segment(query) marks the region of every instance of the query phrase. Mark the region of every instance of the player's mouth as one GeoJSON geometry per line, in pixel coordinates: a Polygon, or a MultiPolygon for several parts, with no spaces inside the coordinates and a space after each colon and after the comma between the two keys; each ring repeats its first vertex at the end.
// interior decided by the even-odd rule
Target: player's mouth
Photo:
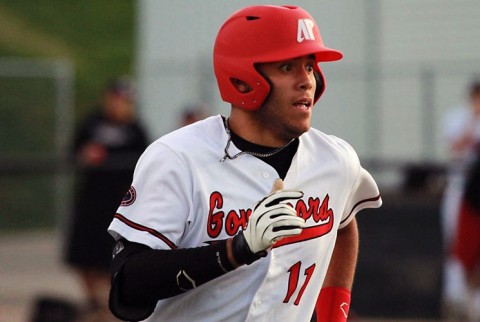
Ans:
{"type": "Polygon", "coordinates": [[[311,108],[312,104],[312,100],[308,98],[303,98],[293,103],[293,106],[296,108],[307,111],[308,110],[311,108]]]}

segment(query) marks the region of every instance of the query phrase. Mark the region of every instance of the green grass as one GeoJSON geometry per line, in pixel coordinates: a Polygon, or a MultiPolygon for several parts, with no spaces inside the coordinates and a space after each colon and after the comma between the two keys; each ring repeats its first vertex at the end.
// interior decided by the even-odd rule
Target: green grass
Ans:
{"type": "MultiPolygon", "coordinates": [[[[134,0],[37,0],[0,0],[0,57],[19,57],[68,59],[74,66],[75,117],[77,121],[81,120],[99,99],[101,90],[106,82],[114,76],[133,73],[133,65],[136,6],[134,0]]],[[[51,95],[44,95],[53,91],[52,82],[41,79],[29,79],[0,77],[0,157],[19,158],[31,158],[22,160],[34,163],[34,158],[51,157],[54,152],[54,103],[51,95]]],[[[0,211],[2,218],[0,230],[49,228],[56,224],[54,200],[54,171],[16,173],[0,172],[0,211]]]]}
{"type": "Polygon", "coordinates": [[[4,30],[0,35],[0,56],[12,56],[52,58],[67,58],[74,63],[76,76],[75,84],[76,102],[76,111],[81,115],[97,100],[99,91],[107,80],[116,75],[132,73],[135,28],[134,23],[136,6],[134,0],[84,0],[80,1],[66,0],[41,0],[37,1],[25,0],[0,0],[0,29],[4,30]]]}

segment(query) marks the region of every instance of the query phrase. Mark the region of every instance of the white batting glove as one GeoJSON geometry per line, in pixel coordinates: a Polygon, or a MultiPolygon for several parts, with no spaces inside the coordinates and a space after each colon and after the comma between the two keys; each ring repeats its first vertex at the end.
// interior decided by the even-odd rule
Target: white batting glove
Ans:
{"type": "Polygon", "coordinates": [[[277,179],[274,184],[273,192],[257,203],[251,215],[246,229],[235,236],[233,244],[233,250],[234,256],[239,264],[245,263],[249,264],[259,258],[267,255],[266,250],[272,246],[276,241],[288,236],[292,236],[300,234],[305,226],[304,218],[298,217],[295,209],[283,201],[299,199],[303,196],[303,192],[292,190],[283,190],[283,180],[277,179]]]}

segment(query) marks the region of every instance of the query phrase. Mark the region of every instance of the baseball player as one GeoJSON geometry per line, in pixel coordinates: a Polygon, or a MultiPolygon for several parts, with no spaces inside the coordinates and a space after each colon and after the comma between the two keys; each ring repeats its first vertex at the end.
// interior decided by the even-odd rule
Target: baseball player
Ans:
{"type": "Polygon", "coordinates": [[[292,6],[250,6],[235,12],[219,30],[214,47],[214,70],[222,99],[231,104],[230,116],[213,116],[165,135],[149,146],[137,163],[132,185],[109,228],[116,241],[112,266],[113,275],[109,306],[115,315],[123,320],[177,321],[310,321],[315,310],[318,321],[346,321],[358,249],[358,234],[355,216],[358,210],[381,206],[381,200],[377,185],[368,172],[362,168],[355,152],[345,141],[309,127],[313,108],[325,89],[325,81],[318,62],[340,60],[342,53],[324,46],[318,27],[311,15],[301,8],[292,6]]]}

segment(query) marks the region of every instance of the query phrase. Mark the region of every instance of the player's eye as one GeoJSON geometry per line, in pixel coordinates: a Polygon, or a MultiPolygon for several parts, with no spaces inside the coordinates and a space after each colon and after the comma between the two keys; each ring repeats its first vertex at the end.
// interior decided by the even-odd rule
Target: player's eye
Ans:
{"type": "Polygon", "coordinates": [[[285,63],[281,65],[280,68],[283,71],[288,72],[286,71],[291,71],[293,67],[292,66],[290,63],[285,63]]]}

